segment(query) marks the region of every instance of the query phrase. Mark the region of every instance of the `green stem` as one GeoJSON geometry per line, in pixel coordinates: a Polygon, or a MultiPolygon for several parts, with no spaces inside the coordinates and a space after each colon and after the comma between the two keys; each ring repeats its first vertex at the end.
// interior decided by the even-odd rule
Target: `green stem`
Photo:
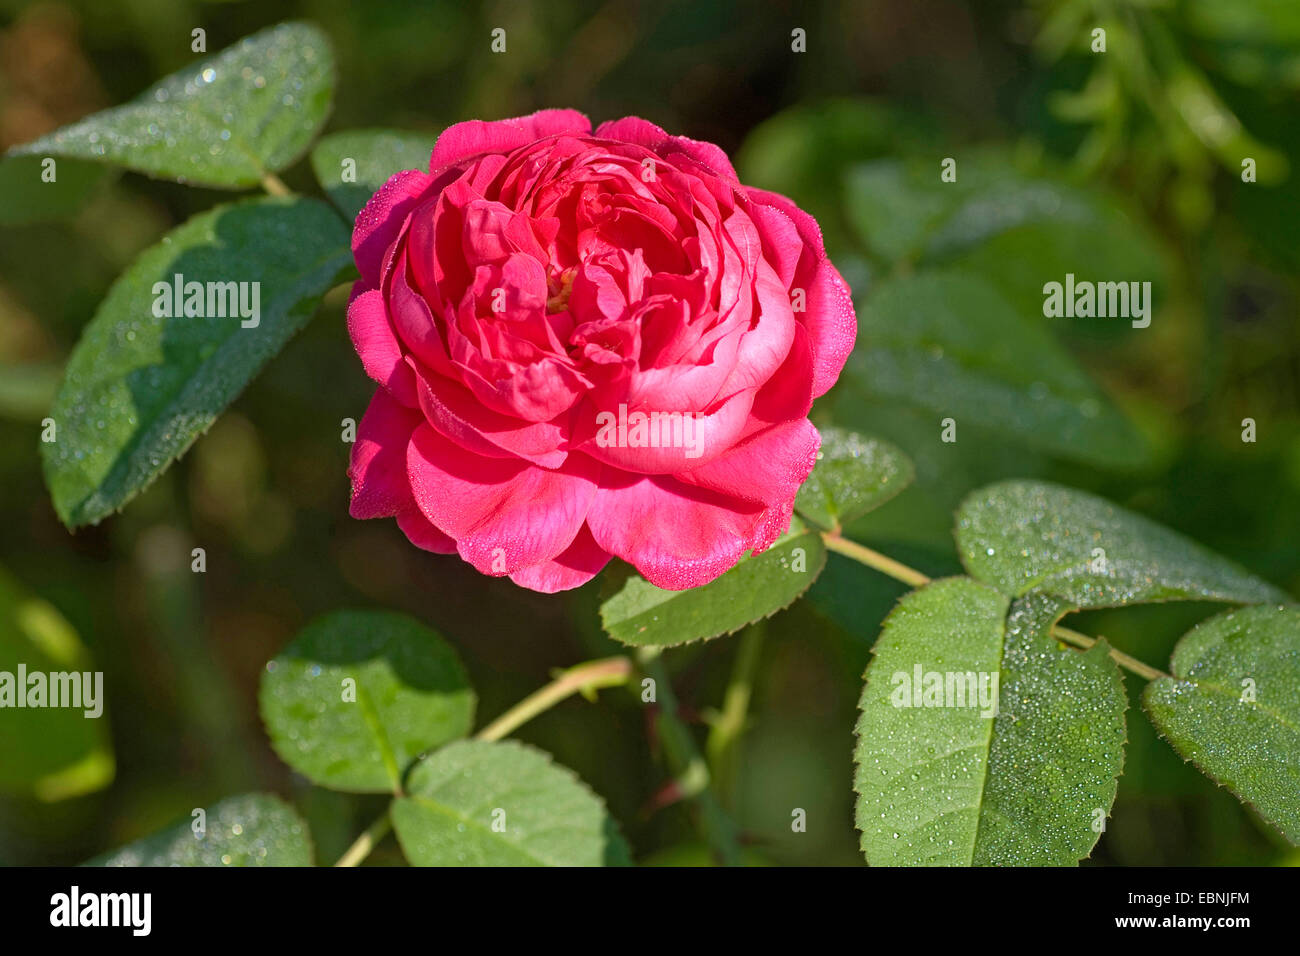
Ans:
{"type": "Polygon", "coordinates": [[[390,812],[386,811],[368,827],[344,853],[336,863],[334,867],[354,867],[360,864],[372,851],[391,829],[390,812]]]}
{"type": "Polygon", "coordinates": [[[742,866],[738,829],[719,802],[711,788],[711,779],[708,765],[700,753],[690,730],[680,719],[676,697],[673,692],[667,670],[660,658],[660,648],[644,647],[637,652],[637,661],[643,675],[654,681],[657,708],[655,720],[666,761],[682,794],[694,802],[698,811],[702,834],[719,862],[725,866],[742,866]]]}
{"type": "Polygon", "coordinates": [[[261,181],[263,188],[269,195],[281,197],[292,195],[292,190],[277,176],[273,173],[267,172],[262,175],[261,181]]]}
{"type": "MultiPolygon", "coordinates": [[[[889,557],[857,543],[841,537],[836,533],[824,532],[823,538],[828,549],[839,553],[912,587],[919,587],[931,582],[928,576],[889,557]]],[[[1109,652],[1118,665],[1148,680],[1152,680],[1169,675],[1112,647],[1109,652]]],[[[1057,625],[1053,629],[1053,637],[1061,642],[1086,649],[1096,645],[1097,639],[1057,625]]]]}
{"type": "Polygon", "coordinates": [[[765,624],[760,621],[745,629],[741,635],[731,678],[727,687],[721,712],[712,720],[706,744],[706,753],[716,783],[715,788],[725,803],[729,803],[728,798],[734,786],[739,752],[739,742],[745,728],[756,673],[763,643],[765,624]]]}
{"type": "Polygon", "coordinates": [[[632,673],[632,663],[628,658],[620,656],[581,664],[561,673],[550,683],[527,697],[501,715],[478,733],[477,739],[487,741],[500,740],[529,720],[575,693],[590,694],[596,690],[626,684],[632,673]]]}

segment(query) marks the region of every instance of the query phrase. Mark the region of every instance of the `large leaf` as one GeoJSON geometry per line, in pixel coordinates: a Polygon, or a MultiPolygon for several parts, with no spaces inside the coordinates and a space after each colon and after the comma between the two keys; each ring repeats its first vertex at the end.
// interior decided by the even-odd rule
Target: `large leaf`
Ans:
{"type": "Polygon", "coordinates": [[[324,136],[312,150],[311,162],[318,181],[336,205],[350,218],[355,218],[374,193],[399,171],[415,169],[427,172],[433,147],[438,134],[393,130],[376,129],[345,131],[324,136]]]}
{"type": "Polygon", "coordinates": [[[97,790],[111,782],[114,774],[114,759],[104,706],[103,673],[97,672],[75,631],[53,606],[27,593],[4,572],[0,570],[0,708],[0,791],[33,795],[43,800],[57,800],[97,790]],[[56,685],[61,699],[66,687],[74,695],[67,705],[51,706],[56,685]],[[18,706],[33,700],[28,692],[43,686],[42,707],[18,706]]]}
{"type": "Polygon", "coordinates": [[[914,473],[911,461],[896,447],[879,439],[863,437],[853,432],[833,427],[820,428],[821,445],[814,470],[798,492],[795,508],[803,517],[825,529],[834,529],[888,501],[904,489],[912,480],[914,473]]]}
{"type": "Polygon", "coordinates": [[[50,416],[56,421],[56,442],[41,444],[45,474],[59,517],[70,527],[94,522],[117,510],[151,482],[206,429],[266,363],[308,321],[323,294],[349,270],[351,258],[346,227],[327,205],[317,200],[262,198],[219,207],[194,217],[144,252],[114,284],[73,352],[50,416]],[[205,295],[204,316],[158,317],[154,283],[172,285],[179,274],[186,283],[243,283],[249,299],[257,289],[260,311],[257,325],[246,327],[239,313],[222,317],[214,313],[235,311],[205,295]]]}
{"type": "Polygon", "coordinates": [[[286,23],[260,32],[159,82],[131,103],[96,114],[9,152],[9,156],[51,156],[116,164],[159,178],[220,188],[256,186],[266,173],[287,167],[304,152],[328,115],[334,83],[333,55],[327,37],[318,29],[305,23],[286,23]]]}
{"type": "Polygon", "coordinates": [[[85,865],[110,867],[147,866],[152,867],[313,866],[313,850],[307,825],[293,808],[272,794],[249,794],[225,799],[204,811],[204,818],[192,817],[168,829],[91,860],[85,865]]]}
{"type": "Polygon", "coordinates": [[[676,591],[660,589],[634,573],[629,575],[614,594],[602,603],[600,613],[605,630],[618,641],[632,645],[669,646],[731,633],[787,607],[810,587],[825,565],[826,555],[820,532],[807,528],[795,517],[789,532],[764,553],[742,559],[736,566],[708,584],[688,590],[676,591]]]}
{"type": "Polygon", "coordinates": [[[406,615],[379,611],[339,611],[313,621],[268,665],[261,680],[260,709],[275,751],[291,766],[319,785],[349,791],[399,791],[404,772],[418,754],[468,734],[472,727],[476,698],[455,651],[436,633],[406,615]]]}
{"type": "Polygon", "coordinates": [[[516,742],[463,741],[449,745],[421,761],[411,774],[406,795],[394,801],[391,813],[395,831],[408,860],[417,866],[595,866],[627,863],[628,850],[601,801],[574,773],[552,762],[548,754],[516,742]]]}
{"type": "Polygon", "coordinates": [[[967,498],[958,511],[956,538],[962,562],[971,574],[1015,597],[1036,590],[1051,592],[1081,609],[1168,600],[1212,600],[1246,603],[1287,601],[1285,594],[1234,564],[1181,535],[1096,496],[1049,483],[1010,480],[981,489],[967,498]]]}
{"type": "Polygon", "coordinates": [[[1181,639],[1172,656],[1173,677],[1156,679],[1146,687],[1143,703],[1156,726],[1179,754],[1248,803],[1295,844],[1300,844],[1300,607],[1258,606],[1228,612],[1202,623],[1181,639]]]}
{"type": "Polygon", "coordinates": [[[994,288],[976,275],[955,271],[928,271],[883,282],[859,310],[860,346],[850,359],[846,372],[853,385],[874,399],[907,403],[933,412],[936,440],[943,417],[955,419],[959,443],[963,422],[985,426],[1066,458],[1113,466],[1133,466],[1147,457],[1143,440],[1039,322],[1026,321],[994,288]]]}
{"type": "Polygon", "coordinates": [[[1119,676],[1102,643],[1085,654],[1061,650],[1046,636],[1060,608],[1053,603],[1015,608],[1007,620],[1008,599],[990,587],[965,578],[939,580],[905,597],[887,620],[876,647],[861,700],[855,752],[856,819],[864,854],[872,865],[1071,865],[1091,851],[1113,799],[1122,759],[1125,699],[1119,676]]]}

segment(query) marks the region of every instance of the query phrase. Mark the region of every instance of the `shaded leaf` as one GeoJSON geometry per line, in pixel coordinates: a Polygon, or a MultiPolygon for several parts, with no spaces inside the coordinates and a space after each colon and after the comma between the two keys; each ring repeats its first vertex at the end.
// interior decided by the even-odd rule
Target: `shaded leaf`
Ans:
{"type": "Polygon", "coordinates": [[[1243,608],[1211,618],[1186,634],[1172,655],[1173,677],[1153,680],[1144,691],[1143,703],[1157,728],[1177,752],[1252,807],[1296,845],[1300,840],[1300,608],[1274,605],[1243,608]]]}
{"type": "Polygon", "coordinates": [[[1024,321],[1011,305],[980,277],[956,271],[929,271],[883,282],[859,312],[859,345],[845,370],[852,385],[874,399],[906,402],[934,413],[936,435],[942,418],[954,418],[959,436],[962,422],[989,427],[1065,458],[1113,466],[1133,466],[1149,455],[1141,437],[1040,324],[1024,321]]]}
{"type": "Polygon", "coordinates": [[[354,219],[374,193],[398,171],[416,169],[427,172],[433,147],[438,134],[397,130],[375,129],[338,132],[323,137],[312,150],[311,163],[318,181],[338,208],[350,219],[354,219]]]}
{"type": "Polygon", "coordinates": [[[1076,607],[1089,608],[1168,600],[1211,600],[1246,603],[1287,600],[1284,593],[1184,536],[1096,496],[1050,483],[1010,480],[975,491],[959,508],[955,535],[962,562],[971,574],[1016,597],[1038,589],[1068,600],[1076,607]]]}
{"type": "Polygon", "coordinates": [[[316,27],[303,23],[284,23],[255,34],[160,81],[130,103],[95,114],[10,151],[9,155],[52,156],[114,164],[160,178],[220,189],[256,186],[266,173],[287,167],[304,152],[328,115],[334,84],[333,54],[327,37],[316,27]]]}
{"type": "Polygon", "coordinates": [[[422,760],[411,773],[406,796],[395,799],[391,812],[395,831],[408,860],[416,866],[591,866],[627,864],[629,853],[602,801],[571,771],[552,762],[548,754],[516,742],[463,741],[449,745],[422,760]]]}
{"type": "Polygon", "coordinates": [[[183,821],[170,828],[87,862],[88,866],[121,867],[158,867],[313,866],[313,850],[307,826],[294,809],[276,796],[268,794],[249,794],[225,799],[204,811],[203,832],[196,832],[197,817],[183,821]]]}
{"type": "Polygon", "coordinates": [[[115,762],[104,709],[102,673],[97,683],[91,658],[70,624],[50,604],[31,595],[4,572],[0,570],[0,708],[0,791],[31,795],[50,802],[105,788],[113,779],[115,762]],[[42,707],[18,707],[20,694],[25,704],[37,686],[42,687],[42,707]],[[52,706],[56,691],[61,701],[67,692],[78,706],[52,706]],[[37,684],[32,683],[33,676],[40,674],[37,684]]]}
{"type": "Polygon", "coordinates": [[[314,620],[269,664],[262,676],[259,699],[261,713],[274,749],[290,766],[321,786],[350,791],[398,791],[404,772],[419,754],[470,733],[477,700],[455,651],[435,632],[405,614],[379,611],[338,611],[314,620]]]}
{"type": "Polygon", "coordinates": [[[880,439],[864,437],[841,428],[825,427],[820,429],[821,445],[814,470],[798,492],[795,507],[801,516],[825,529],[836,528],[883,504],[903,490],[912,480],[914,471],[911,461],[896,447],[880,439]]]}
{"type": "Polygon", "coordinates": [[[681,592],[660,589],[633,572],[601,606],[601,620],[607,632],[618,641],[637,646],[668,646],[733,633],[746,625],[768,617],[791,604],[812,585],[826,563],[825,549],[819,531],[808,528],[794,518],[789,532],[764,553],[746,558],[711,583],[681,592]]]}
{"type": "Polygon", "coordinates": [[[61,519],[70,527],[97,521],[117,510],[150,483],[201,434],[312,315],[322,295],[352,268],[346,228],[329,207],[318,200],[262,198],[221,206],[192,218],[144,252],[115,283],[73,351],[50,415],[57,425],[56,441],[41,446],[46,481],[61,519]],[[250,307],[256,289],[259,307],[258,325],[247,327],[220,287],[210,287],[201,316],[158,317],[154,284],[173,285],[178,274],[186,283],[245,283],[250,307]]]}

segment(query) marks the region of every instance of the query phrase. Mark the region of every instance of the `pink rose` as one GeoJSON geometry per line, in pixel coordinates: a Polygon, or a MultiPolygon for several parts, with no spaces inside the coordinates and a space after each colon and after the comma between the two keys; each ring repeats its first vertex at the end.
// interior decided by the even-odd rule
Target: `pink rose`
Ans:
{"type": "Polygon", "coordinates": [[[551,109],[513,120],[457,123],[439,136],[427,172],[398,172],[377,192],[356,220],[352,247],[360,274],[348,311],[348,328],[366,371],[380,386],[360,423],[351,461],[353,517],[393,517],[414,545],[439,553],[457,553],[480,570],[547,593],[579,586],[617,555],[659,587],[679,590],[708,583],[749,552],[765,550],[788,528],[795,494],[813,466],[820,438],[807,417],[812,401],[834,383],[853,345],[857,324],[848,288],[826,256],[818,224],[786,198],[741,185],[726,155],[714,145],[671,135],[633,116],[592,129],[583,114],[551,109]]]}

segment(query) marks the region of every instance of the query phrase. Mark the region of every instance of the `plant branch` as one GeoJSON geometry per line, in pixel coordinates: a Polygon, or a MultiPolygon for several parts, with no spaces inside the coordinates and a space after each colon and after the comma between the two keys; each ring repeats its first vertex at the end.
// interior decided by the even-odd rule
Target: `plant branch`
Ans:
{"type": "Polygon", "coordinates": [[[637,652],[637,661],[642,674],[654,681],[657,708],[655,718],[658,733],[670,771],[675,775],[675,784],[681,796],[692,800],[697,807],[702,834],[719,862],[725,866],[742,866],[738,829],[719,802],[711,787],[711,778],[708,766],[698,749],[690,729],[681,721],[675,696],[658,647],[645,647],[637,652]]]}
{"type": "MultiPolygon", "coordinates": [[[[930,577],[889,557],[832,532],[823,532],[823,539],[827,548],[853,559],[862,564],[912,587],[919,587],[930,582],[930,577]]],[[[1118,665],[1148,680],[1171,676],[1114,648],[1110,648],[1109,654],[1118,665]]],[[[1096,644],[1096,639],[1056,624],[1051,635],[1060,642],[1086,649],[1096,644]]]]}
{"type": "Polygon", "coordinates": [[[371,824],[344,853],[334,865],[338,867],[354,867],[359,865],[392,828],[388,809],[371,824]]]}
{"type": "Polygon", "coordinates": [[[706,753],[720,799],[726,804],[735,781],[740,739],[744,732],[755,678],[764,638],[765,624],[759,621],[746,628],[741,635],[730,680],[725,693],[722,710],[713,717],[706,743],[706,753]]]}
{"type": "Polygon", "coordinates": [[[520,701],[481,730],[476,736],[478,740],[491,741],[500,740],[529,720],[575,693],[589,696],[599,689],[623,685],[631,678],[632,662],[626,657],[619,656],[580,664],[558,674],[552,682],[520,701]]]}
{"type": "Polygon", "coordinates": [[[261,182],[264,189],[269,195],[281,197],[292,195],[292,192],[282,180],[272,172],[265,172],[261,178],[261,182]]]}

